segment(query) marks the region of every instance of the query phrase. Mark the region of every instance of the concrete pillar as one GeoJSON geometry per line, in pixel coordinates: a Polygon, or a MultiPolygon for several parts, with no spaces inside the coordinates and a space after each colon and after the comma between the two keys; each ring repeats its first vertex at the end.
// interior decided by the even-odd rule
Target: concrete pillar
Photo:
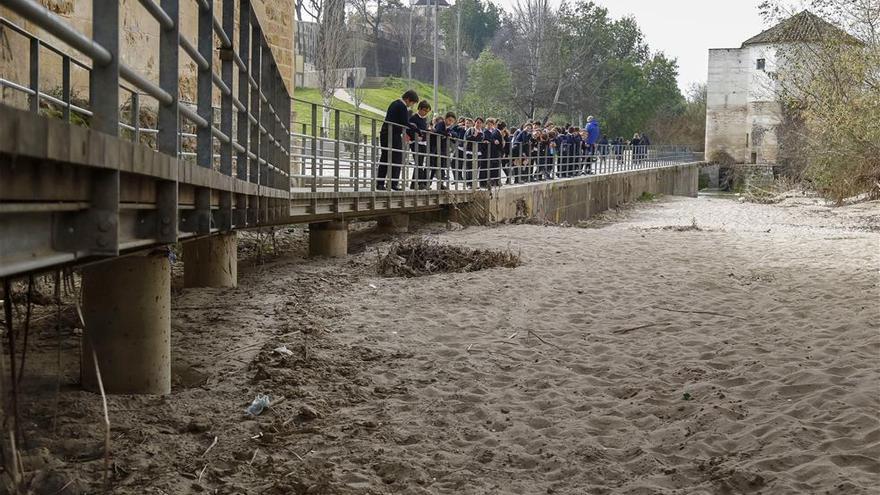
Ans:
{"type": "Polygon", "coordinates": [[[396,234],[407,233],[409,230],[409,223],[410,217],[406,214],[397,214],[395,215],[383,216],[378,218],[378,224],[377,228],[379,232],[391,234],[396,234]]]}
{"type": "Polygon", "coordinates": [[[109,394],[167,394],[171,392],[170,324],[171,272],[169,259],[165,256],[131,256],[116,259],[91,266],[83,270],[82,282],[84,330],[82,340],[81,379],[84,389],[95,392],[99,391],[93,356],[93,350],[97,357],[105,392],[109,394]]]}
{"type": "Polygon", "coordinates": [[[312,257],[343,257],[347,255],[348,233],[347,222],[343,221],[328,221],[330,222],[313,223],[309,225],[309,255],[312,257]]]}
{"type": "Polygon", "coordinates": [[[237,287],[237,237],[235,232],[207,237],[183,244],[184,280],[184,287],[237,287]]]}

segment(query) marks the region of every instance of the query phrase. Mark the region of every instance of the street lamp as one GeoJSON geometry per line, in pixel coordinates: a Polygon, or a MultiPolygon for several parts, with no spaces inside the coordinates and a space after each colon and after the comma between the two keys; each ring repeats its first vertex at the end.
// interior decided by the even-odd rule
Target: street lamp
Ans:
{"type": "Polygon", "coordinates": [[[415,5],[424,7],[433,6],[433,71],[433,99],[432,106],[435,112],[438,111],[439,90],[438,75],[438,47],[439,43],[438,28],[438,7],[448,7],[451,5],[445,0],[418,0],[415,5]]]}

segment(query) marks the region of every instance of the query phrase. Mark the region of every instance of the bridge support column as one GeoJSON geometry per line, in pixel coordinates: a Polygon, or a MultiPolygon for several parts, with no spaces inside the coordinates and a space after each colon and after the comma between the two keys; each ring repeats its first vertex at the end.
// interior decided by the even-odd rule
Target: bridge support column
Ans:
{"type": "Polygon", "coordinates": [[[231,232],[204,238],[183,244],[184,278],[184,287],[237,287],[237,237],[235,232],[231,232]]]}
{"type": "Polygon", "coordinates": [[[309,225],[309,255],[312,257],[343,257],[347,255],[348,231],[348,226],[346,221],[331,221],[329,222],[313,223],[309,225]]]}
{"type": "Polygon", "coordinates": [[[409,224],[410,216],[406,214],[396,214],[394,215],[384,216],[378,218],[378,231],[383,233],[394,234],[407,233],[409,230],[409,224]]]}
{"type": "Polygon", "coordinates": [[[95,392],[99,391],[93,352],[97,359],[105,392],[109,394],[168,394],[171,390],[170,334],[171,330],[171,272],[169,259],[165,256],[130,256],[84,268],[82,277],[84,330],[82,340],[81,379],[84,389],[95,392]]]}

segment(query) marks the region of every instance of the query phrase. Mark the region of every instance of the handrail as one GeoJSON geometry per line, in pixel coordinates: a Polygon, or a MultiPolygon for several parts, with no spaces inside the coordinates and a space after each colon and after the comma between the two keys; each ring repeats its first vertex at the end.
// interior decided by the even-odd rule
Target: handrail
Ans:
{"type": "Polygon", "coordinates": [[[87,56],[95,62],[101,65],[109,64],[112,60],[112,54],[102,46],[79,32],[67,24],[47,8],[38,3],[28,0],[5,0],[5,5],[13,11],[39,25],[48,32],[87,56]]]}

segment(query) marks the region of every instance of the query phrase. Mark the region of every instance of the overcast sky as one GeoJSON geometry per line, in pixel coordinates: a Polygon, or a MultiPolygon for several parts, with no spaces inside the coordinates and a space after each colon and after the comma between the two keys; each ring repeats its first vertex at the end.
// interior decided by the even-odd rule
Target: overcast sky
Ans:
{"type": "MultiPolygon", "coordinates": [[[[614,18],[633,15],[636,19],[652,49],[665,52],[669,57],[678,59],[680,71],[679,84],[684,91],[692,82],[705,82],[707,75],[708,49],[739,47],[743,41],[766,29],[757,7],[761,0],[593,0],[598,4],[605,6],[614,18]]],[[[509,9],[516,0],[492,0],[497,4],[509,9]]]]}
{"type": "Polygon", "coordinates": [[[680,72],[679,83],[684,90],[693,82],[705,82],[707,75],[708,49],[738,47],[743,42],[766,28],[757,7],[761,0],[663,0],[596,0],[596,3],[604,5],[615,18],[630,15],[635,17],[652,49],[664,51],[668,56],[678,58],[680,72]]]}

